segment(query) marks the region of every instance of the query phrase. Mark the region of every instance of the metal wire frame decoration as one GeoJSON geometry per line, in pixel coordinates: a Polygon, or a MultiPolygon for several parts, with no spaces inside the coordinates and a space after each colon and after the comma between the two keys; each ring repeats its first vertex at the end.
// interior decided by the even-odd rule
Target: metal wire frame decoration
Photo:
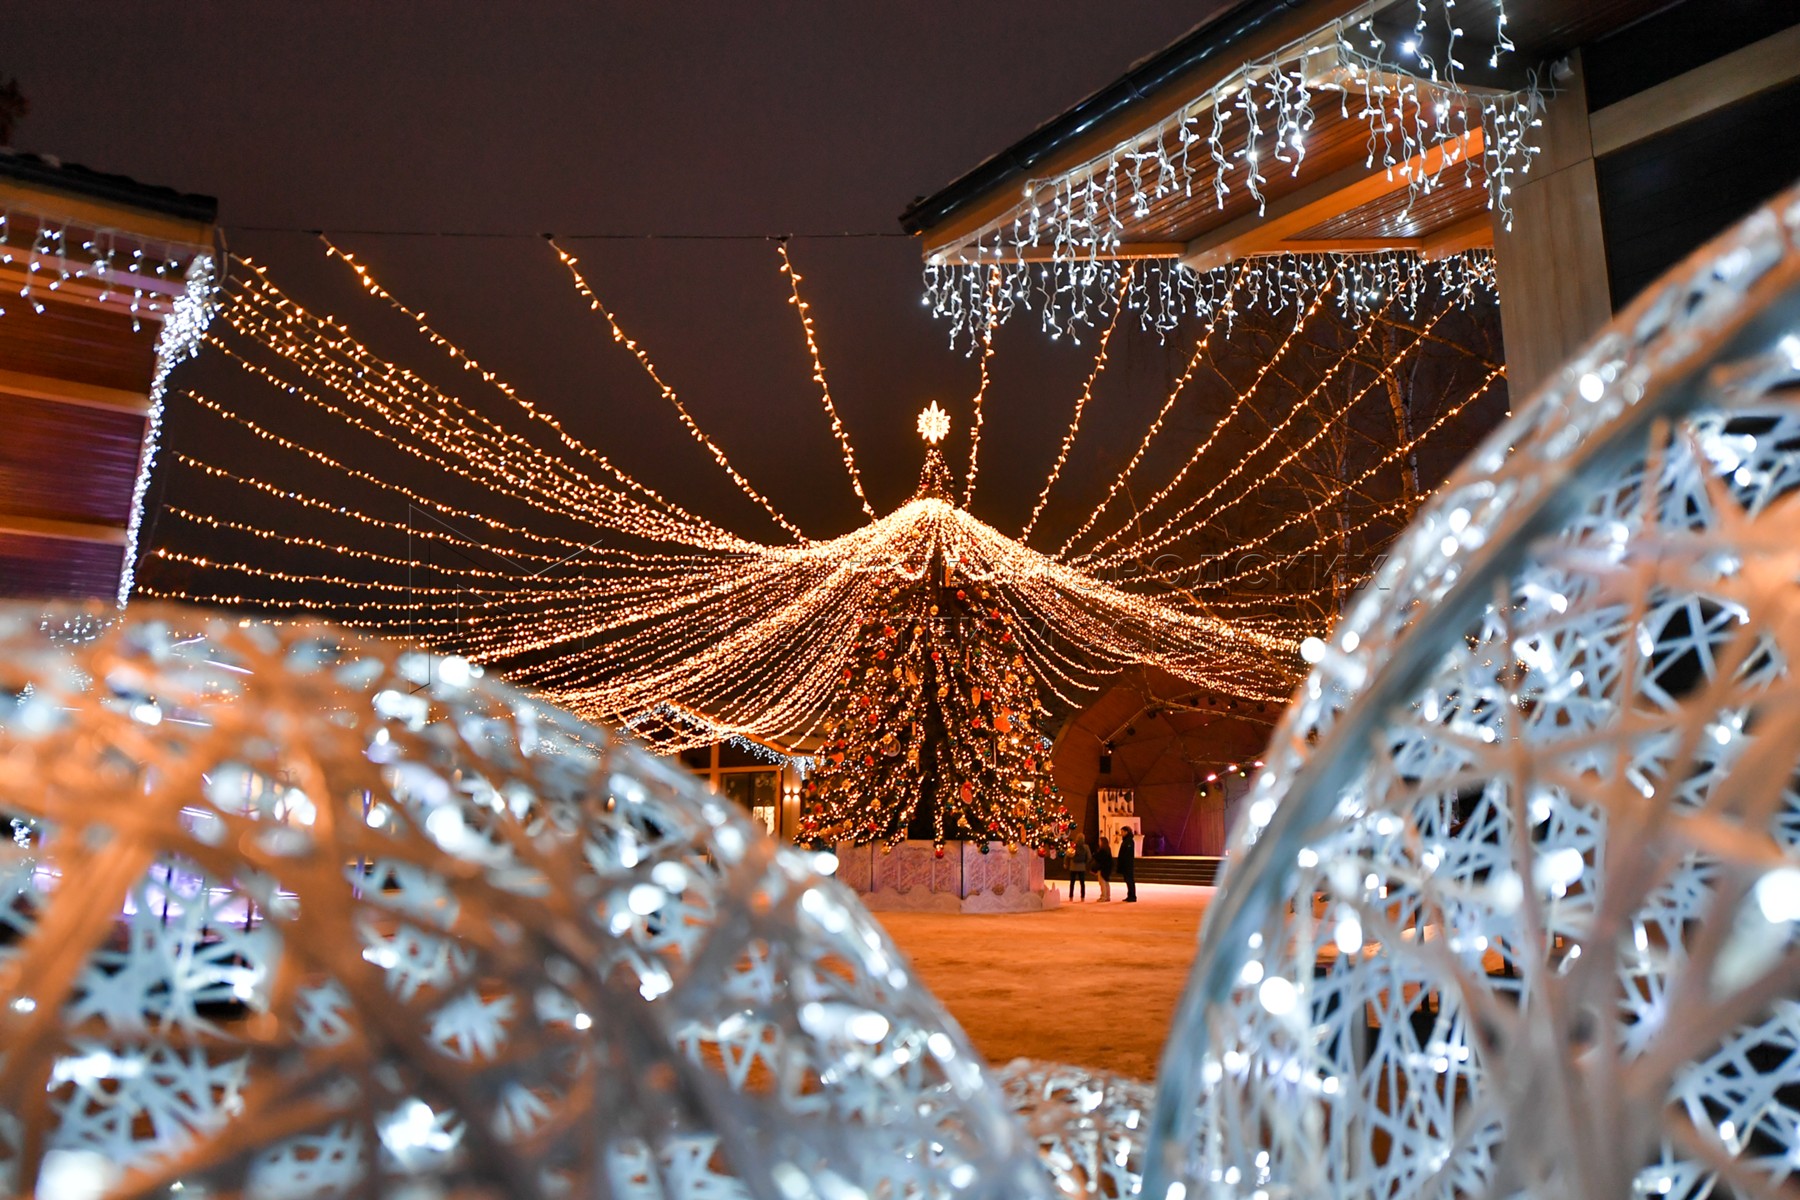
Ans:
{"type": "Polygon", "coordinates": [[[1152,1196],[1792,1196],[1800,1149],[1800,590],[1800,190],[1793,190],[1693,257],[1619,316],[1559,377],[1489,439],[1435,496],[1342,623],[1271,745],[1163,1059],[1144,1194],[1152,1196]]]}
{"type": "Polygon", "coordinates": [[[12,605],[0,608],[0,805],[13,831],[0,856],[0,1192],[58,1200],[110,1197],[754,1197],[766,1200],[876,1196],[1043,1197],[1048,1181],[968,1043],[851,895],[797,850],[777,847],[727,804],[648,753],[482,676],[479,668],[310,623],[276,627],[185,609],[134,606],[129,617],[12,605]]]}

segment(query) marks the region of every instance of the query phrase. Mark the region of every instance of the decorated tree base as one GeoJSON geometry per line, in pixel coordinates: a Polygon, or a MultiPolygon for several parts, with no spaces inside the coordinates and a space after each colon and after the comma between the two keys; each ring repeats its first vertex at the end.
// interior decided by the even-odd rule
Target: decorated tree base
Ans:
{"type": "Polygon", "coordinates": [[[874,911],[910,911],[978,913],[1031,912],[1057,906],[1061,893],[1045,884],[1045,859],[1029,849],[1009,852],[1003,844],[991,843],[986,854],[976,842],[951,842],[944,846],[941,858],[933,841],[909,840],[891,847],[842,843],[835,848],[839,861],[838,878],[861,895],[865,906],[874,911]]]}

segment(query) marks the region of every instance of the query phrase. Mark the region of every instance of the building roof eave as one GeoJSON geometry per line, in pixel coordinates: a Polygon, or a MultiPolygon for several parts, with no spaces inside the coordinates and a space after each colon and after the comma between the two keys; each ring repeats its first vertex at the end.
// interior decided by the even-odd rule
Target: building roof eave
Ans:
{"type": "Polygon", "coordinates": [[[994,155],[938,191],[909,205],[898,220],[908,233],[920,233],[936,227],[1001,188],[1017,183],[1089,135],[1178,81],[1225,60],[1232,68],[1241,64],[1231,52],[1282,27],[1298,13],[1316,6],[1313,0],[1239,0],[1162,50],[1134,64],[1123,76],[1042,125],[1018,142],[994,155]]]}

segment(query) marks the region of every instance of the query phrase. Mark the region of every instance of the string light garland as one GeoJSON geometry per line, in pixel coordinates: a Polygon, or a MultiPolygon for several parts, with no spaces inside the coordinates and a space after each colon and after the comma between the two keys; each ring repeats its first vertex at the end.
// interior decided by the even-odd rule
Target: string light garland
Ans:
{"type": "MultiPolygon", "coordinates": [[[[1109,345],[1117,328],[1122,306],[1115,305],[1113,317],[1100,339],[1093,364],[1087,376],[1056,458],[1019,538],[1021,542],[1028,540],[1048,502],[1051,491],[1061,474],[1080,428],[1083,416],[1098,381],[1107,366],[1109,345]]],[[[1121,278],[1120,289],[1121,294],[1129,285],[1132,273],[1129,267],[1121,278]]]]}
{"type": "MultiPolygon", "coordinates": [[[[1115,284],[1125,229],[1163,200],[1210,192],[1221,212],[1238,192],[1246,193],[1257,214],[1264,212],[1267,171],[1300,175],[1308,135],[1321,114],[1335,108],[1337,121],[1366,127],[1366,166],[1405,184],[1409,202],[1447,186],[1483,187],[1501,226],[1511,229],[1510,185],[1539,151],[1531,132],[1541,125],[1542,98],[1534,77],[1520,91],[1470,91],[1457,81],[1455,0],[1440,0],[1450,43],[1441,62],[1422,50],[1428,0],[1418,0],[1414,37],[1392,47],[1377,34],[1370,4],[1305,35],[1265,58],[1246,63],[1161,118],[1055,177],[1029,179],[1017,203],[926,263],[927,301],[938,315],[977,336],[975,301],[992,265],[1009,270],[1006,311],[1039,303],[1046,328],[1061,334],[1105,316],[1100,298],[1115,284]]],[[[1169,329],[1182,311],[1206,310],[1208,291],[1192,273],[1169,262],[1157,276],[1154,294],[1131,295],[1126,301],[1159,329],[1169,329]]],[[[1489,62],[1511,50],[1502,9],[1489,62]]]]}
{"type": "MultiPolygon", "coordinates": [[[[16,294],[26,310],[41,316],[48,310],[42,298],[78,283],[91,283],[97,290],[96,299],[103,303],[122,293],[131,296],[124,308],[131,318],[133,333],[142,329],[142,319],[170,317],[188,296],[188,274],[181,262],[191,254],[129,232],[102,226],[78,227],[59,217],[11,202],[0,206],[0,266],[23,264],[23,279],[16,294]]],[[[10,311],[0,304],[0,317],[10,311]]]]}
{"type": "Polygon", "coordinates": [[[1101,502],[1074,532],[1065,541],[1056,553],[1058,558],[1065,558],[1072,546],[1092,528],[1127,484],[1149,450],[1151,444],[1162,429],[1169,414],[1191,380],[1199,364],[1209,352],[1217,321],[1207,321],[1183,370],[1172,387],[1136,450],[1109,486],[1101,502]]]}
{"type": "Polygon", "coordinates": [[[235,302],[225,313],[226,325],[284,358],[291,365],[343,398],[342,404],[296,384],[213,337],[209,341],[242,368],[283,391],[351,423],[406,452],[479,484],[497,477],[535,507],[556,513],[576,504],[586,519],[598,519],[622,532],[653,538],[674,535],[712,545],[735,546],[740,541],[711,523],[646,506],[617,489],[602,484],[415,375],[371,353],[338,324],[305,311],[247,263],[251,273],[232,281],[235,302]],[[350,409],[367,408],[373,421],[350,409]],[[433,403],[423,406],[414,400],[421,395],[433,403]]]}
{"type": "MultiPolygon", "coordinates": [[[[1228,410],[1196,448],[1170,481],[1150,497],[1130,522],[1123,523],[1112,533],[1100,539],[1085,557],[1090,557],[1120,538],[1148,512],[1156,507],[1177,489],[1227,429],[1234,417],[1250,403],[1266,378],[1298,342],[1308,322],[1324,303],[1325,295],[1321,293],[1315,296],[1296,321],[1292,331],[1258,369],[1247,388],[1237,394],[1228,410]]],[[[1125,553],[1135,550],[1137,543],[1129,543],[1125,553]]],[[[1339,366],[1348,359],[1339,359],[1339,366]]],[[[1090,528],[1092,522],[1083,522],[1090,528]]]]}
{"type": "Polygon", "coordinates": [[[990,269],[984,321],[980,339],[982,347],[979,363],[979,384],[971,405],[970,445],[968,466],[965,476],[965,485],[961,503],[965,509],[972,503],[977,480],[980,444],[985,415],[984,402],[990,382],[990,365],[994,352],[994,335],[998,326],[997,302],[1003,279],[1003,273],[996,267],[990,269]]]}
{"type": "MultiPolygon", "coordinates": [[[[1116,561],[1122,556],[1134,556],[1162,548],[1178,539],[1181,522],[1243,475],[1262,452],[1277,443],[1297,418],[1326,390],[1336,375],[1351,359],[1348,353],[1327,370],[1301,403],[1292,407],[1251,450],[1240,457],[1219,480],[1148,535],[1141,535],[1125,549],[1101,561],[1116,561]]],[[[1272,470],[1265,470],[1216,509],[1191,521],[1186,528],[1195,528],[1240,502],[1259,486],[1300,457],[1392,371],[1423,340],[1422,336],[1393,356],[1384,367],[1299,446],[1290,449],[1272,470]]],[[[1257,376],[1245,397],[1254,396],[1279,354],[1257,376]]],[[[1370,324],[1360,330],[1350,353],[1361,346],[1376,326],[1370,324]]],[[[1144,506],[1144,514],[1174,490],[1165,487],[1144,506]]],[[[1095,544],[1095,554],[1124,532],[1125,526],[1095,544]]],[[[1224,427],[1223,421],[1213,436],[1224,427]]]]}
{"type": "Polygon", "coordinates": [[[1084,262],[1070,269],[1077,282],[1060,282],[1064,268],[1053,263],[928,264],[923,302],[947,323],[952,348],[967,332],[971,350],[989,321],[1001,325],[1017,311],[1039,309],[1042,327],[1053,338],[1078,334],[1080,328],[1111,320],[1122,275],[1133,276],[1124,293],[1124,308],[1137,315],[1139,327],[1166,335],[1188,319],[1212,322],[1252,308],[1278,313],[1292,307],[1304,308],[1319,291],[1330,288],[1341,316],[1354,325],[1370,320],[1390,296],[1410,316],[1421,308],[1448,302],[1462,308],[1498,299],[1493,251],[1475,249],[1431,260],[1406,250],[1262,255],[1204,272],[1195,272],[1170,259],[1084,262]],[[1001,274],[991,318],[984,316],[988,285],[995,270],[1001,274]]]}
{"type": "Polygon", "coordinates": [[[342,262],[354,272],[359,282],[370,295],[382,300],[411,321],[419,333],[464,369],[473,373],[516,404],[533,418],[553,428],[562,445],[599,465],[622,484],[687,521],[714,528],[713,523],[690,513],[655,490],[646,486],[613,464],[607,456],[592,449],[570,434],[555,416],[523,397],[496,373],[486,369],[464,348],[446,337],[426,321],[425,314],[408,307],[380,285],[368,268],[322,233],[319,237],[329,256],[342,262]]]}
{"type": "Polygon", "coordinates": [[[614,341],[625,346],[634,356],[661,394],[675,409],[685,428],[706,449],[742,492],[756,503],[782,528],[798,542],[806,542],[806,536],[784,516],[732,466],[722,450],[701,430],[680,400],[675,390],[662,379],[644,349],[626,334],[613,312],[603,304],[579,268],[579,260],[552,240],[551,245],[570,275],[579,293],[588,301],[591,310],[602,315],[610,328],[614,341]]]}
{"type": "Polygon", "coordinates": [[[786,242],[776,243],[781,262],[780,269],[790,286],[789,303],[795,306],[801,322],[805,341],[811,359],[813,380],[820,388],[821,402],[838,445],[854,491],[864,513],[872,519],[876,514],[865,494],[850,440],[839,416],[828,385],[809,304],[802,298],[799,287],[802,277],[793,267],[786,242]]]}
{"type": "MultiPolygon", "coordinates": [[[[950,575],[985,605],[976,619],[1003,638],[1034,694],[1074,706],[1124,666],[1149,664],[1223,695],[1279,704],[1298,677],[1300,642],[1319,632],[1312,592],[1164,586],[1156,571],[1114,571],[1150,542],[1121,536],[1106,544],[1108,563],[1060,561],[994,529],[954,502],[948,470],[934,446],[948,434],[948,414],[934,402],[921,417],[932,484],[902,506],[839,538],[785,543],[768,545],[728,532],[626,474],[383,286],[367,263],[328,238],[324,252],[353,272],[362,292],[398,313],[477,385],[497,390],[524,418],[510,425],[367,348],[343,323],[308,312],[253,263],[233,275],[209,342],[245,374],[306,412],[305,434],[290,434],[196,389],[183,394],[200,414],[230,424],[319,472],[403,501],[423,517],[401,521],[368,504],[346,503],[286,472],[264,478],[186,454],[172,457],[175,468],[293,506],[294,519],[270,524],[249,513],[173,505],[175,521],[284,550],[281,562],[169,545],[156,561],[173,571],[146,592],[339,620],[371,631],[398,633],[506,672],[584,716],[627,726],[669,750],[735,739],[783,755],[838,737],[845,671],[876,614],[901,592],[950,575]],[[453,502],[361,458],[357,445],[417,462],[501,503],[453,502]]],[[[1326,269],[1278,278],[1246,262],[1225,277],[1214,312],[1136,452],[1062,554],[1079,541],[1122,490],[1239,307],[1293,311],[1288,333],[1218,423],[1246,409],[1319,317],[1359,276],[1326,269]]],[[[1028,528],[1041,520],[1138,278],[1113,277],[1112,327],[1100,339],[1060,455],[1028,528]]],[[[718,450],[594,292],[570,254],[552,245],[578,291],[633,354],[696,441],[718,450]]],[[[1006,272],[991,266],[977,412],[985,393],[1006,272]]],[[[786,255],[782,257],[817,375],[824,375],[811,320],[786,255]]],[[[1370,296],[1370,329],[1407,298],[1398,290],[1370,296]]],[[[1300,402],[1308,407],[1363,343],[1359,337],[1300,402]]],[[[1291,521],[1269,547],[1298,554],[1291,521]]],[[[1190,475],[1220,433],[1213,428],[1183,471],[1190,475]]],[[[992,712],[967,704],[952,715],[991,723],[992,712]]],[[[973,433],[965,496],[973,490],[978,444],[973,433]]],[[[784,522],[744,479],[745,495],[784,522]]],[[[1431,322],[1402,351],[1417,352],[1431,322]]]]}
{"type": "MultiPolygon", "coordinates": [[[[134,588],[145,500],[160,447],[166,386],[172,370],[198,350],[204,332],[216,311],[216,263],[213,254],[101,225],[80,225],[34,208],[10,202],[0,206],[0,268],[22,267],[14,315],[47,313],[46,298],[78,294],[96,304],[123,308],[134,334],[141,331],[145,319],[158,321],[145,422],[128,511],[116,602],[123,609],[134,588]]],[[[7,302],[0,302],[0,319],[8,316],[7,302]]]]}
{"type": "MultiPolygon", "coordinates": [[[[134,587],[144,506],[160,445],[167,383],[175,367],[195,354],[218,307],[216,298],[218,289],[212,256],[200,253],[192,258],[185,274],[183,292],[168,309],[155,343],[155,364],[148,396],[145,432],[140,446],[138,469],[133,483],[119,583],[115,597],[118,607],[125,608],[134,587]]],[[[140,301],[133,299],[134,312],[140,301]]],[[[134,329],[139,325],[134,314],[134,329]]]]}

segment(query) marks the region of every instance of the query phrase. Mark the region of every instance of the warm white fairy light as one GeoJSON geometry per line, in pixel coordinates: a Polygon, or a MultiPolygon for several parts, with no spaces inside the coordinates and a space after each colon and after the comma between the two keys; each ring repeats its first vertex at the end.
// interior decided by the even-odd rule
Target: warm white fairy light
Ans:
{"type": "MultiPolygon", "coordinates": [[[[1273,466],[1259,462],[1259,454],[1277,444],[1300,413],[1311,411],[1311,405],[1329,385],[1340,369],[1353,360],[1348,352],[1326,371],[1312,391],[1275,423],[1259,443],[1243,455],[1213,485],[1147,535],[1142,533],[1126,547],[1098,561],[1115,562],[1160,550],[1242,502],[1258,484],[1275,477],[1289,465],[1297,461],[1347,415],[1413,351],[1448,310],[1435,314],[1419,337],[1401,350],[1330,418],[1322,422],[1304,442],[1290,448],[1273,466]],[[1255,481],[1232,492],[1226,501],[1196,518],[1193,514],[1249,470],[1254,463],[1258,468],[1255,481]]],[[[1141,519],[1101,539],[1090,552],[1090,558],[1129,528],[1141,528],[1141,519]]],[[[1373,324],[1362,329],[1351,349],[1352,354],[1372,330],[1373,324]]],[[[1164,488],[1141,510],[1146,513],[1171,490],[1164,488]]],[[[1265,366],[1247,394],[1253,394],[1268,371],[1265,366]]]]}
{"type": "Polygon", "coordinates": [[[442,334],[427,322],[423,313],[410,308],[380,285],[368,268],[322,233],[320,238],[329,255],[350,267],[365,290],[411,320],[418,331],[465,370],[473,373],[516,404],[534,419],[552,428],[563,446],[582,457],[593,461],[627,488],[693,524],[711,526],[711,522],[696,516],[635,479],[611,462],[610,458],[592,449],[570,434],[555,416],[524,397],[496,373],[486,369],[464,348],[442,334]]]}
{"type": "Polygon", "coordinates": [[[579,268],[579,260],[552,241],[552,246],[571,277],[578,291],[588,302],[591,310],[602,315],[610,328],[614,341],[625,346],[637,359],[640,365],[662,395],[675,409],[684,426],[697,441],[710,452],[715,461],[729,476],[742,492],[756,503],[780,526],[801,543],[807,540],[804,534],[784,516],[732,466],[722,450],[701,430],[680,400],[676,391],[661,378],[646,351],[627,335],[612,311],[604,305],[579,268]]]}
{"type": "MultiPolygon", "coordinates": [[[[1293,329],[1276,350],[1265,359],[1248,386],[1235,396],[1231,405],[1174,476],[1141,507],[1133,520],[1123,523],[1111,533],[1100,539],[1083,557],[1089,557],[1124,536],[1126,532],[1141,525],[1141,514],[1155,508],[1181,485],[1196,465],[1200,463],[1216,441],[1222,436],[1237,413],[1251,403],[1265,379],[1283,359],[1290,349],[1299,342],[1308,322],[1324,303],[1326,293],[1320,292],[1299,316],[1293,329]]],[[[1337,362],[1339,367],[1348,360],[1347,354],[1337,362]]]]}
{"type": "Polygon", "coordinates": [[[1195,348],[1182,373],[1177,379],[1134,453],[1109,486],[1101,502],[1075,531],[1065,541],[1056,553],[1058,558],[1065,558],[1072,546],[1091,529],[1125,487],[1149,450],[1150,446],[1162,429],[1170,412],[1192,378],[1201,361],[1208,355],[1216,327],[1216,321],[1208,321],[1196,342],[1195,348]]]}
{"type": "MultiPolygon", "coordinates": [[[[953,502],[945,466],[931,450],[943,486],[835,540],[767,545],[732,534],[626,475],[385,289],[361,260],[328,242],[368,294],[406,316],[430,343],[529,415],[525,436],[429,381],[374,354],[337,321],[307,312],[251,264],[233,277],[226,314],[210,341],[247,375],[301,402],[319,427],[356,434],[529,511],[524,520],[445,501],[386,473],[356,465],[343,436],[324,441],[332,454],[279,433],[211,396],[190,392],[197,409],[335,474],[473,531],[466,535],[327,499],[283,475],[266,479],[180,454],[173,465],[293,505],[296,519],[270,528],[246,514],[170,508],[173,519],[292,550],[280,562],[241,563],[222,553],[169,549],[160,557],[187,573],[178,595],[283,614],[313,614],[398,634],[502,668],[587,716],[629,723],[669,748],[737,737],[786,746],[815,733],[838,688],[851,641],[882,593],[943,561],[987,591],[1044,694],[1074,705],[1125,665],[1149,663],[1226,695],[1279,702],[1296,679],[1300,639],[1317,632],[1309,594],[1188,588],[1143,594],[1002,535],[953,502]],[[482,557],[389,552],[402,534],[436,549],[480,550],[482,557]],[[595,543],[600,532],[625,534],[626,545],[595,543]]],[[[1360,277],[1327,270],[1274,279],[1246,263],[1233,269],[1216,298],[1228,329],[1233,304],[1294,305],[1294,329],[1221,421],[1246,407],[1315,317],[1360,277]]],[[[565,253],[557,251],[577,286],[723,469],[740,479],[565,253]]],[[[1100,510],[1120,493],[1210,346],[1216,324],[1200,336],[1183,374],[1100,510]]],[[[1109,569],[1192,524],[1192,503],[1148,537],[1102,539],[1109,569]]],[[[1100,339],[1082,396],[1032,523],[1041,515],[1107,358],[1111,332],[1100,339]]],[[[933,400],[919,429],[933,443],[949,435],[949,415],[933,400]]],[[[824,373],[792,268],[788,272],[818,376],[824,373]]],[[[1112,277],[1115,326],[1136,274],[1112,277]]],[[[990,267],[990,317],[1003,304],[1004,271],[990,267]]],[[[978,414],[992,348],[993,319],[986,324],[978,414]]],[[[797,535],[746,480],[745,493],[797,535]]],[[[1277,548],[1294,552],[1290,521],[1277,548]]],[[[1398,288],[1370,304],[1401,304],[1398,288]]],[[[1162,578],[1149,569],[1137,577],[1154,588],[1162,578]]],[[[1342,488],[1311,511],[1315,515],[1343,496],[1342,488]]]]}
{"type": "Polygon", "coordinates": [[[790,303],[794,305],[801,321],[804,337],[811,360],[813,380],[820,389],[822,405],[839,448],[854,491],[865,515],[873,518],[876,514],[865,494],[849,436],[841,420],[829,389],[809,303],[802,298],[799,287],[802,277],[793,267],[787,246],[785,240],[777,242],[782,272],[790,286],[790,303]]]}
{"type": "MultiPolygon", "coordinates": [[[[211,334],[209,342],[243,369],[312,406],[316,406],[409,454],[484,486],[495,480],[517,491],[522,500],[546,512],[568,513],[572,506],[580,517],[635,536],[674,536],[715,546],[734,546],[738,540],[715,525],[664,502],[649,504],[586,474],[563,456],[550,453],[410,372],[372,354],[342,326],[308,312],[278,290],[253,264],[243,263],[249,270],[231,280],[233,302],[225,311],[223,321],[231,329],[280,356],[322,387],[316,391],[295,383],[211,334]]],[[[272,437],[248,419],[221,412],[263,436],[272,437]]],[[[371,479],[376,486],[389,487],[387,480],[371,479]]],[[[342,468],[315,453],[315,459],[342,468]]]]}
{"type": "MultiPolygon", "coordinates": [[[[1108,349],[1124,309],[1122,303],[1115,302],[1113,317],[1101,336],[1093,364],[1086,378],[1055,460],[1020,535],[1022,543],[1029,538],[1046,506],[1051,492],[1065,466],[1096,384],[1108,364],[1108,349]]],[[[1129,267],[1122,277],[1119,286],[1121,298],[1133,275],[1129,267]]]]}
{"type": "Polygon", "coordinates": [[[972,502],[978,476],[980,442],[985,420],[984,402],[990,383],[990,366],[994,351],[994,336],[999,323],[998,299],[1004,277],[998,267],[990,268],[988,288],[980,337],[979,384],[972,402],[969,458],[961,504],[966,509],[972,502]]]}

